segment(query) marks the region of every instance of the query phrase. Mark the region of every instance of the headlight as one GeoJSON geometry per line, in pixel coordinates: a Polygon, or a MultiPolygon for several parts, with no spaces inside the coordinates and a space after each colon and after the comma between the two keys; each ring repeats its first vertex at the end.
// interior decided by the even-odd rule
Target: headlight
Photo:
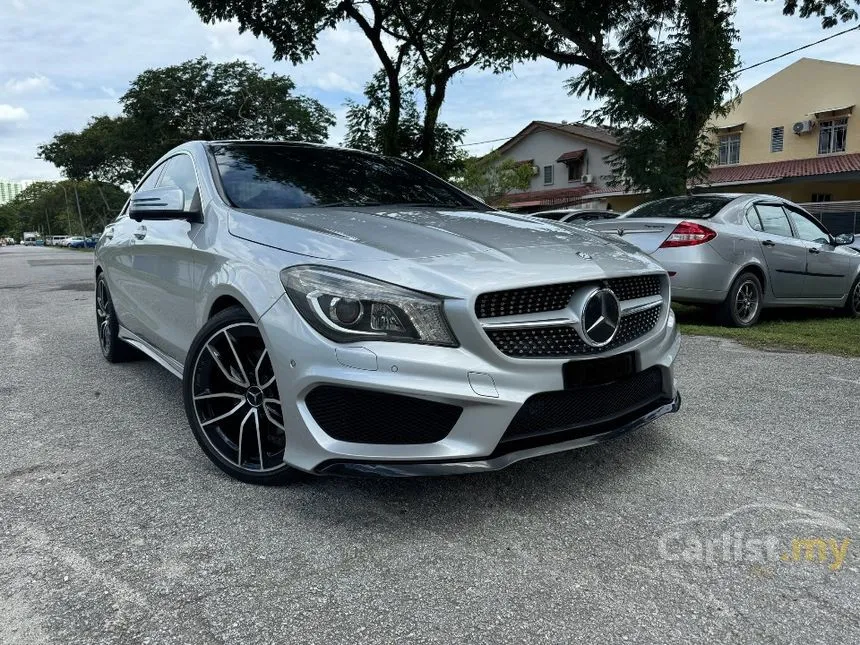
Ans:
{"type": "Polygon", "coordinates": [[[458,344],[444,317],[441,299],[356,274],[320,267],[301,266],[285,269],[281,272],[280,277],[288,296],[301,314],[318,332],[336,342],[350,342],[360,340],[373,340],[407,342],[452,346],[458,344]]]}

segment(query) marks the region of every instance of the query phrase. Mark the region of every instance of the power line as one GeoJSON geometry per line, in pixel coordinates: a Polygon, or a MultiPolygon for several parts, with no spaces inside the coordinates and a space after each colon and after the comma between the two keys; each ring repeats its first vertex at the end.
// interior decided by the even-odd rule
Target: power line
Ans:
{"type": "Polygon", "coordinates": [[[749,70],[785,57],[797,52],[836,38],[850,32],[860,30],[860,25],[850,28],[808,44],[796,48],[781,54],[756,63],[740,69],[734,74],[739,74],[749,70]]]}
{"type": "MultiPolygon", "coordinates": [[[[777,60],[806,49],[838,37],[850,32],[860,30],[860,25],[849,28],[816,41],[796,48],[773,57],[758,62],[735,71],[735,76],[744,72],[777,60]]],[[[458,144],[456,147],[465,147],[510,140],[514,135],[511,136],[488,140],[458,144]]]]}

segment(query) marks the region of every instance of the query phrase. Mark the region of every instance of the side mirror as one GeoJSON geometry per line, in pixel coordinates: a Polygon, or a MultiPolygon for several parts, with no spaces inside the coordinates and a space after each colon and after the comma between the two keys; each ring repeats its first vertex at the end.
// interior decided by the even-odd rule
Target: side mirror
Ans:
{"type": "Polygon", "coordinates": [[[855,235],[852,233],[844,233],[835,237],[834,240],[835,245],[846,245],[851,244],[855,242],[855,235]]]}
{"type": "Polygon", "coordinates": [[[186,219],[196,221],[200,214],[184,210],[185,196],[181,188],[157,188],[148,190],[139,191],[131,196],[129,207],[129,217],[135,221],[152,220],[186,219]]]}

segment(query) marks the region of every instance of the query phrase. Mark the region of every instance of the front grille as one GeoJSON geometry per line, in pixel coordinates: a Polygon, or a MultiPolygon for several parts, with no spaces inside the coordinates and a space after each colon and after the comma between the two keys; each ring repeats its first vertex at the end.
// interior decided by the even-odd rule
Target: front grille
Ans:
{"type": "MultiPolygon", "coordinates": [[[[547,285],[511,290],[484,293],[477,298],[475,309],[478,318],[484,318],[556,311],[566,307],[576,288],[589,285],[589,283],[567,283],[547,285]]],[[[620,301],[638,298],[659,295],[661,291],[661,278],[658,274],[609,279],[605,281],[606,286],[613,290],[620,301]]],[[[602,282],[595,282],[592,286],[600,286],[602,282]]]]}
{"type": "Polygon", "coordinates": [[[356,443],[379,444],[417,444],[438,442],[447,436],[461,415],[462,407],[412,397],[355,388],[329,385],[319,385],[306,396],[305,402],[315,421],[328,435],[337,440],[356,443]]]}
{"type": "Polygon", "coordinates": [[[644,411],[663,399],[663,382],[661,368],[653,367],[630,377],[607,384],[576,389],[538,393],[527,399],[515,416],[501,439],[501,443],[554,433],[565,432],[564,440],[574,439],[592,435],[612,428],[600,428],[601,424],[644,411]]]}
{"type": "Polygon", "coordinates": [[[602,353],[620,347],[637,339],[652,330],[660,318],[662,307],[656,306],[646,310],[635,312],[622,318],[616,336],[609,344],[602,347],[594,347],[585,343],[571,326],[557,326],[538,328],[508,329],[499,330],[487,329],[486,333],[499,350],[507,355],[520,358],[553,358],[602,353]]]}

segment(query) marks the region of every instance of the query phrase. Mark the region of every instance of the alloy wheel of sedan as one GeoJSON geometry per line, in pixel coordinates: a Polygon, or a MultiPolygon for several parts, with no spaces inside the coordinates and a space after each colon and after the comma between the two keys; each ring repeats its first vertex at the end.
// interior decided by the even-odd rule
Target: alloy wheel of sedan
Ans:
{"type": "Polygon", "coordinates": [[[99,343],[103,353],[106,357],[110,354],[112,339],[110,334],[113,312],[112,305],[104,279],[99,279],[96,288],[96,313],[99,343]]]}
{"type": "Polygon", "coordinates": [[[226,320],[210,329],[204,328],[194,345],[192,369],[187,376],[189,392],[186,401],[193,428],[200,444],[217,465],[234,477],[257,483],[279,483],[283,472],[290,469],[283,461],[286,445],[286,435],[280,397],[271,358],[257,325],[249,320],[240,320],[248,316],[243,312],[231,311],[226,313],[239,321],[226,320]]]}
{"type": "Polygon", "coordinates": [[[741,284],[737,291],[735,298],[735,308],[739,321],[745,324],[749,324],[756,316],[760,304],[760,300],[757,286],[750,279],[741,284]]]}

